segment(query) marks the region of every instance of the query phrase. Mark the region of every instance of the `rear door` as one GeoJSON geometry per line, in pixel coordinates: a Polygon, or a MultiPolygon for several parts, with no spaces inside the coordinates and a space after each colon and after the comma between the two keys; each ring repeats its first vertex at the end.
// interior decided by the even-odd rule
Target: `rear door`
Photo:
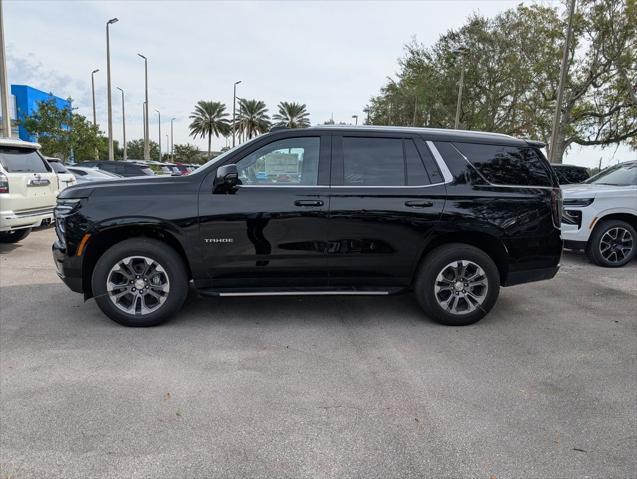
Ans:
{"type": "Polygon", "coordinates": [[[9,193],[2,198],[2,210],[6,211],[21,212],[46,208],[52,208],[55,204],[58,191],[57,177],[50,166],[35,149],[26,148],[1,146],[0,151],[0,161],[7,177],[9,186],[9,193]]]}
{"type": "Polygon", "coordinates": [[[332,180],[330,194],[330,222],[328,242],[330,279],[330,286],[407,286],[410,281],[424,247],[425,241],[439,219],[445,203],[446,190],[443,178],[425,142],[412,135],[352,134],[333,137],[333,149],[332,180]]]}

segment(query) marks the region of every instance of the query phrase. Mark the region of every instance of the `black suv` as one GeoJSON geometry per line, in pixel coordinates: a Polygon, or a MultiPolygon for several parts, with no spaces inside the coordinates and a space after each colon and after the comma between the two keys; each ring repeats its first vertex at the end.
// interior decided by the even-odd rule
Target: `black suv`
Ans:
{"type": "Polygon", "coordinates": [[[561,196],[556,177],[539,149],[542,144],[499,134],[429,129],[385,127],[318,127],[273,131],[220,155],[187,176],[141,178],[74,186],[61,192],[55,212],[57,239],[52,249],[59,275],[72,290],[93,298],[111,319],[128,326],[154,326],[178,311],[185,301],[190,280],[200,293],[220,296],[281,295],[384,295],[412,290],[428,316],[447,325],[465,325],[480,320],[495,304],[500,287],[553,278],[558,270],[562,246],[560,231],[561,196]]]}

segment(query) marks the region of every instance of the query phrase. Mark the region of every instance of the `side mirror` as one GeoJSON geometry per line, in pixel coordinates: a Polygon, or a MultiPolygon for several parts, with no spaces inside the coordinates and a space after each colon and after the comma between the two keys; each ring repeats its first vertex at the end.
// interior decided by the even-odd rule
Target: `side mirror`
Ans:
{"type": "Polygon", "coordinates": [[[231,190],[239,184],[239,177],[238,170],[236,164],[229,164],[221,166],[217,169],[216,176],[214,183],[214,192],[226,192],[231,190]]]}

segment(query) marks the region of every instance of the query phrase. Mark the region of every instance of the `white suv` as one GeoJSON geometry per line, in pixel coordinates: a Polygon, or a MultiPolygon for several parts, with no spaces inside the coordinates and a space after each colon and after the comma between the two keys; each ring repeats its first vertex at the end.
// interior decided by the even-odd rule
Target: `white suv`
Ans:
{"type": "Polygon", "coordinates": [[[53,218],[53,209],[55,205],[59,187],[56,174],[38,151],[39,144],[26,142],[18,139],[0,138],[0,242],[9,243],[17,242],[27,236],[33,227],[38,227],[44,222],[50,222],[53,218]]]}
{"type": "Polygon", "coordinates": [[[637,250],[637,161],[630,161],[608,168],[581,184],[563,185],[564,211],[561,228],[565,248],[574,249],[584,249],[592,262],[604,267],[620,267],[630,262],[637,250]]]}

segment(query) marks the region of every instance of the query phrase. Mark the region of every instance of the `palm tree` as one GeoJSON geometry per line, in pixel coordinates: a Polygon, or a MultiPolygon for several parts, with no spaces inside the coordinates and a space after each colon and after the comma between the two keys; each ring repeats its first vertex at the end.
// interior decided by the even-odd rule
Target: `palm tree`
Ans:
{"type": "Polygon", "coordinates": [[[189,127],[191,136],[196,139],[198,136],[202,138],[207,136],[208,140],[208,157],[210,156],[211,150],[211,139],[213,135],[217,137],[228,134],[231,128],[228,119],[228,113],[225,112],[226,106],[220,102],[202,100],[197,103],[195,109],[189,117],[192,121],[189,127]]]}
{"type": "Polygon", "coordinates": [[[288,128],[302,128],[310,126],[309,115],[306,109],[307,105],[293,102],[287,102],[281,101],[278,106],[278,113],[272,116],[274,121],[275,119],[277,125],[284,126],[288,128]]]}
{"type": "Polygon", "coordinates": [[[269,116],[267,114],[267,108],[264,102],[254,99],[250,100],[244,99],[239,99],[239,110],[237,116],[237,130],[242,137],[248,139],[268,131],[271,125],[269,116]]]}

